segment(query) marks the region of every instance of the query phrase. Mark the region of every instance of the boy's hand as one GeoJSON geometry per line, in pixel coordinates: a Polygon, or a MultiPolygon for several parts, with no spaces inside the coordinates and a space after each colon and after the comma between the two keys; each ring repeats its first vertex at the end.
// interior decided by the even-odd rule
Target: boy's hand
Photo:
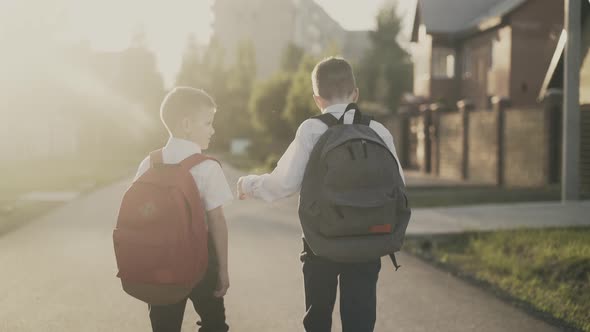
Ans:
{"type": "Polygon", "coordinates": [[[218,273],[218,281],[216,290],[214,292],[214,296],[220,298],[226,295],[227,291],[230,286],[229,279],[229,274],[227,269],[225,268],[220,268],[220,269],[218,273]]]}
{"type": "Polygon", "coordinates": [[[243,177],[240,177],[237,183],[237,193],[239,200],[244,200],[248,197],[247,196],[243,191],[242,185],[243,183],[243,177]]]}

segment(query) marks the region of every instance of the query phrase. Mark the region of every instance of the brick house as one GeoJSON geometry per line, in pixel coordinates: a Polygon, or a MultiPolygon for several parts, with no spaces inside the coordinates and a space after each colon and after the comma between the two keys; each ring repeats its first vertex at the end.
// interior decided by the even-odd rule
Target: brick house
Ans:
{"type": "Polygon", "coordinates": [[[528,107],[537,104],[537,96],[563,26],[564,6],[563,0],[418,0],[411,39],[415,66],[414,73],[414,94],[430,101],[443,101],[452,106],[459,100],[468,99],[479,109],[490,109],[490,98],[495,96],[509,99],[514,107],[528,107]]]}

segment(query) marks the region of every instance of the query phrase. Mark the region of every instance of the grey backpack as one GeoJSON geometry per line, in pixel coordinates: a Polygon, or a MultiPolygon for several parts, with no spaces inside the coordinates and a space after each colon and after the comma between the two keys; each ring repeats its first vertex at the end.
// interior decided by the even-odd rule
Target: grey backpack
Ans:
{"type": "Polygon", "coordinates": [[[302,183],[299,207],[299,215],[306,243],[314,254],[339,262],[362,262],[390,255],[397,270],[398,266],[393,254],[401,249],[411,212],[409,208],[404,185],[396,159],[378,134],[369,127],[371,118],[362,115],[356,104],[349,104],[340,120],[328,113],[313,118],[323,121],[329,129],[321,136],[312,150],[302,183]],[[353,124],[343,124],[344,117],[348,111],[356,109],[353,124]]]}

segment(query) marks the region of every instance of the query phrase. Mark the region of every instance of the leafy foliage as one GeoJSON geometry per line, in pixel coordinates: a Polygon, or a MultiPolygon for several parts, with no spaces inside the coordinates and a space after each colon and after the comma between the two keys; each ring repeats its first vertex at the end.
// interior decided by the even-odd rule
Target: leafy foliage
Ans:
{"type": "Polygon", "coordinates": [[[291,87],[288,92],[285,113],[284,115],[293,133],[294,133],[300,124],[308,118],[317,114],[318,112],[317,107],[313,99],[313,91],[311,83],[311,73],[317,61],[313,57],[306,55],[301,62],[297,71],[293,74],[291,87]]]}
{"type": "Polygon", "coordinates": [[[254,89],[249,104],[249,111],[252,116],[252,123],[258,132],[276,139],[288,140],[291,130],[284,116],[286,105],[286,97],[292,85],[292,79],[287,73],[278,73],[266,81],[259,82],[254,89]]]}
{"type": "Polygon", "coordinates": [[[365,100],[382,103],[392,110],[397,110],[400,100],[404,93],[411,90],[412,82],[412,68],[409,54],[403,49],[398,41],[398,37],[401,31],[401,21],[396,12],[395,6],[391,5],[381,9],[376,19],[377,23],[376,30],[370,32],[372,46],[359,65],[358,81],[361,97],[365,100]]]}

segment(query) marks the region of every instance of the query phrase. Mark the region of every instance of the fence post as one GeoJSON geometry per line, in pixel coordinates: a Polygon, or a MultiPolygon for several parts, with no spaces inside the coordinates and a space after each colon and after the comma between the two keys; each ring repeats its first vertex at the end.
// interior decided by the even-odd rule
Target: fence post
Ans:
{"type": "Polygon", "coordinates": [[[408,139],[409,132],[408,127],[408,118],[407,113],[398,113],[399,123],[400,124],[399,129],[401,131],[400,142],[395,142],[398,154],[399,161],[403,168],[407,168],[407,161],[408,139]]]}
{"type": "Polygon", "coordinates": [[[498,186],[504,185],[504,159],[506,151],[505,150],[504,134],[505,130],[505,110],[509,107],[510,103],[508,99],[503,97],[494,96],[492,99],[493,110],[497,117],[497,178],[496,182],[498,186]]]}
{"type": "Polygon", "coordinates": [[[560,89],[549,89],[544,97],[545,129],[546,138],[545,142],[547,150],[547,158],[546,162],[547,172],[546,176],[547,184],[559,183],[561,178],[561,162],[562,150],[561,145],[563,136],[562,131],[563,124],[562,119],[563,93],[560,89]]]}
{"type": "Polygon", "coordinates": [[[444,107],[441,103],[434,103],[430,105],[431,115],[431,126],[429,131],[431,143],[431,172],[438,176],[440,173],[440,137],[439,133],[440,129],[440,121],[441,113],[444,107]]]}
{"type": "Polygon", "coordinates": [[[469,113],[474,110],[474,105],[469,99],[464,99],[457,102],[457,106],[462,117],[462,170],[461,168],[462,177],[465,181],[469,176],[468,172],[469,166],[469,113]]]}
{"type": "Polygon", "coordinates": [[[417,106],[415,105],[409,104],[400,106],[398,114],[400,125],[401,134],[400,138],[400,142],[395,142],[398,154],[399,160],[403,168],[409,167],[409,155],[410,145],[409,141],[410,133],[410,120],[411,116],[417,112],[417,106]]]}
{"type": "Polygon", "coordinates": [[[429,104],[420,106],[420,112],[422,113],[423,121],[423,129],[421,135],[423,137],[424,147],[423,156],[424,154],[424,162],[422,166],[421,165],[421,170],[426,173],[431,173],[432,165],[431,159],[432,149],[430,137],[430,129],[432,122],[432,114],[431,109],[429,104]]]}

